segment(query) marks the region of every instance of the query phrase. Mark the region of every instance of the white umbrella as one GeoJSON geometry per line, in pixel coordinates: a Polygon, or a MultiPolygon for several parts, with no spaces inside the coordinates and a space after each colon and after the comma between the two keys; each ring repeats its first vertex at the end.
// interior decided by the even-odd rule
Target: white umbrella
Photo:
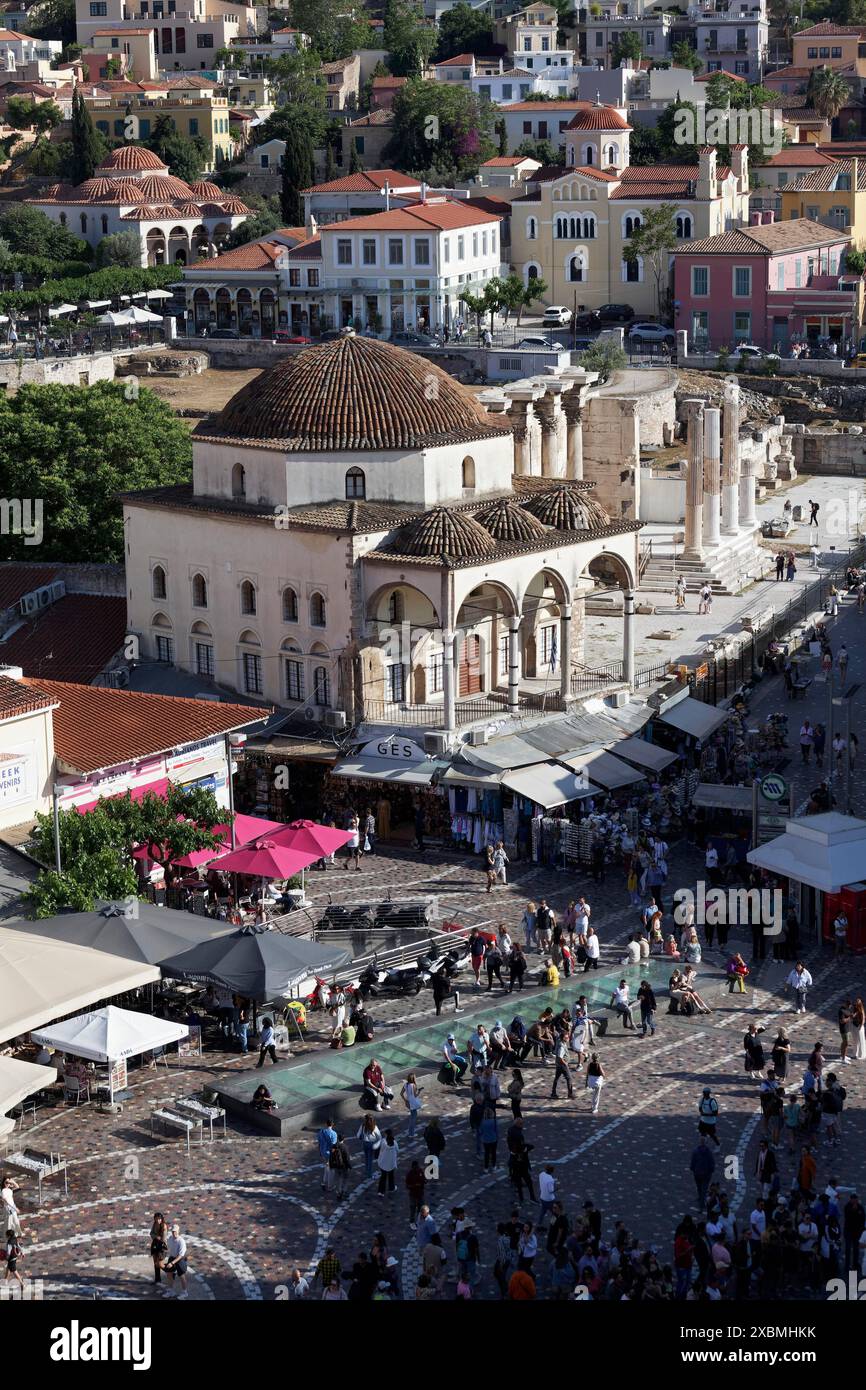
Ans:
{"type": "Polygon", "coordinates": [[[147,292],[147,297],[149,300],[153,299],[164,300],[173,298],[172,292],[164,289],[154,289],[147,292]]]}
{"type": "Polygon", "coordinates": [[[85,1059],[110,1064],[109,1091],[113,1103],[115,1085],[114,1064],[181,1040],[189,1035],[189,1027],[148,1015],[109,1005],[96,1011],[69,1018],[46,1029],[30,1032],[33,1040],[85,1059]]]}
{"type": "Polygon", "coordinates": [[[103,308],[111,305],[111,300],[85,300],[85,306],[89,309],[103,308]]]}
{"type": "Polygon", "coordinates": [[[130,326],[147,323],[162,323],[162,316],[136,306],[132,306],[121,311],[111,312],[101,316],[97,322],[117,327],[130,326]]]}
{"type": "Polygon", "coordinates": [[[49,308],[48,313],[50,318],[78,312],[77,305],[61,304],[61,305],[49,308]]]}

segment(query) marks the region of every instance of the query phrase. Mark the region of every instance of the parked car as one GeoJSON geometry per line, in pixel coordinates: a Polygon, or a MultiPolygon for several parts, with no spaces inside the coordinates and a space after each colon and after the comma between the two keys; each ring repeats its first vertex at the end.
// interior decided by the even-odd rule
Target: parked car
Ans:
{"type": "Polygon", "coordinates": [[[238,329],[226,328],[217,328],[215,329],[208,329],[206,336],[210,339],[221,340],[239,340],[240,336],[238,329]]]}
{"type": "Polygon", "coordinates": [[[675,344],[675,332],[661,324],[652,322],[639,322],[631,325],[628,331],[628,338],[634,342],[667,343],[671,345],[675,344]]]}
{"type": "Polygon", "coordinates": [[[435,335],[414,331],[404,330],[391,335],[390,342],[403,347],[431,347],[440,346],[442,342],[441,338],[435,335]]]}
{"type": "Polygon", "coordinates": [[[565,306],[550,306],[544,310],[542,321],[542,326],[553,326],[557,327],[566,326],[571,322],[573,315],[571,310],[565,306]]]}
{"type": "Polygon", "coordinates": [[[549,337],[539,334],[536,335],[530,334],[521,339],[517,347],[527,350],[531,349],[540,350],[565,350],[563,344],[549,337]]]}
{"type": "Polygon", "coordinates": [[[635,318],[634,311],[630,305],[619,303],[610,303],[601,306],[597,313],[599,320],[604,323],[629,323],[635,318]]]}
{"type": "Polygon", "coordinates": [[[778,362],[781,360],[779,354],[774,352],[769,352],[759,346],[752,344],[737,344],[733,351],[733,355],[739,355],[742,360],[747,361],[751,361],[772,360],[778,362]]]}
{"type": "Polygon", "coordinates": [[[277,330],[274,336],[276,342],[304,345],[308,345],[313,341],[310,337],[295,333],[288,329],[283,328],[277,330]]]}
{"type": "Polygon", "coordinates": [[[597,331],[602,327],[602,321],[599,312],[594,310],[575,315],[573,321],[573,327],[575,330],[582,331],[592,330],[597,331]]]}

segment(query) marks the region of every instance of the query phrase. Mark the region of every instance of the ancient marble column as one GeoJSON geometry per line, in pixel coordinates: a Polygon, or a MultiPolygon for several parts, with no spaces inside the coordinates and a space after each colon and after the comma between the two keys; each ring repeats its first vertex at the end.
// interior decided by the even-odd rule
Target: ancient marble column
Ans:
{"type": "Polygon", "coordinates": [[[570,693],[571,655],[572,607],[570,603],[562,605],[560,619],[560,651],[559,655],[560,667],[560,689],[563,701],[570,693]]]}
{"type": "Polygon", "coordinates": [[[454,646],[455,636],[452,631],[443,631],[443,700],[446,731],[453,732],[456,728],[456,709],[454,655],[454,646]]]}
{"type": "Polygon", "coordinates": [[[753,531],[757,526],[756,505],[756,484],[755,463],[752,455],[748,454],[743,459],[739,487],[739,516],[740,528],[753,531]]]}
{"type": "Polygon", "coordinates": [[[725,386],[723,411],[722,458],[722,532],[726,535],[733,536],[738,534],[739,488],[740,473],[739,450],[739,422],[740,418],[739,387],[738,382],[728,382],[725,386]]]}
{"type": "Polygon", "coordinates": [[[704,411],[704,421],[703,528],[703,538],[706,545],[717,547],[720,541],[721,469],[720,449],[721,431],[721,414],[718,408],[710,407],[704,411]]]}
{"type": "Polygon", "coordinates": [[[558,442],[555,399],[550,395],[546,394],[535,403],[536,414],[541,426],[541,474],[545,477],[558,477],[557,441],[558,442]]]}
{"type": "Polygon", "coordinates": [[[519,706],[520,657],[519,641],[520,617],[516,615],[511,615],[507,618],[508,634],[508,708],[510,713],[516,714],[519,706]]]}
{"type": "Polygon", "coordinates": [[[635,592],[627,588],[624,592],[623,628],[623,678],[630,688],[634,687],[635,669],[635,592]]]}
{"type": "Polygon", "coordinates": [[[532,405],[532,394],[511,397],[507,415],[512,427],[514,440],[514,473],[519,476],[528,476],[530,472],[530,445],[529,422],[532,405]]]}
{"type": "Polygon", "coordinates": [[[688,465],[686,488],[684,554],[691,558],[702,558],[703,552],[702,527],[704,484],[703,480],[704,464],[704,405],[701,400],[693,399],[685,401],[687,416],[688,465]]]}
{"type": "Polygon", "coordinates": [[[583,477],[583,428],[582,395],[580,387],[575,387],[563,397],[563,406],[567,422],[567,447],[566,478],[580,481],[583,477]]]}

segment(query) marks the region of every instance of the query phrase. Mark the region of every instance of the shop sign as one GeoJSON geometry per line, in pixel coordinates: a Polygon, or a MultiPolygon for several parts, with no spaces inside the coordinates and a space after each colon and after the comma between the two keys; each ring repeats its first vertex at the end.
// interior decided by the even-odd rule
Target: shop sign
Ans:
{"type": "Polygon", "coordinates": [[[386,759],[398,762],[414,762],[418,763],[426,761],[427,756],[421,747],[412,740],[393,736],[382,739],[371,741],[362,748],[360,756],[381,759],[386,759]]]}
{"type": "Polygon", "coordinates": [[[0,751],[0,808],[15,805],[32,797],[35,766],[33,745],[29,744],[19,748],[0,751]]]}

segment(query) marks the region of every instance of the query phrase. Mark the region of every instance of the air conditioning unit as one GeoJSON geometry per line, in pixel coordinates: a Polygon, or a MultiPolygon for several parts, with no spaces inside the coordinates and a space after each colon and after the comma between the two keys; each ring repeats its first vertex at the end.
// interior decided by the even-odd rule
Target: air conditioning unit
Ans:
{"type": "Polygon", "coordinates": [[[52,601],[52,585],[47,585],[39,588],[36,592],[36,597],[39,609],[42,609],[50,605],[52,601]]]}
{"type": "Polygon", "coordinates": [[[469,730],[466,741],[471,746],[483,746],[487,744],[489,735],[487,729],[481,730],[469,730]]]}
{"type": "Polygon", "coordinates": [[[61,580],[55,581],[49,586],[51,591],[51,598],[53,602],[65,596],[66,592],[65,582],[61,580]]]}
{"type": "Polygon", "coordinates": [[[424,735],[423,747],[426,754],[433,756],[446,756],[449,750],[449,741],[447,733],[437,732],[426,732],[424,735]]]}
{"type": "Polygon", "coordinates": [[[609,698],[610,705],[614,708],[622,708],[628,703],[629,697],[629,693],[624,690],[619,690],[612,693],[609,698]]]}
{"type": "Polygon", "coordinates": [[[345,712],[341,710],[326,710],[324,716],[324,726],[333,730],[344,730],[347,726],[347,718],[345,712]]]}
{"type": "Polygon", "coordinates": [[[118,689],[128,687],[129,683],[129,671],[124,667],[119,667],[106,672],[106,684],[112,688],[118,689]]]}
{"type": "Polygon", "coordinates": [[[19,600],[19,609],[22,614],[26,616],[38,611],[39,606],[37,593],[33,592],[25,595],[19,600]]]}
{"type": "Polygon", "coordinates": [[[306,707],[304,710],[304,716],[305,720],[312,722],[317,720],[319,716],[318,710],[314,707],[306,707]]]}

